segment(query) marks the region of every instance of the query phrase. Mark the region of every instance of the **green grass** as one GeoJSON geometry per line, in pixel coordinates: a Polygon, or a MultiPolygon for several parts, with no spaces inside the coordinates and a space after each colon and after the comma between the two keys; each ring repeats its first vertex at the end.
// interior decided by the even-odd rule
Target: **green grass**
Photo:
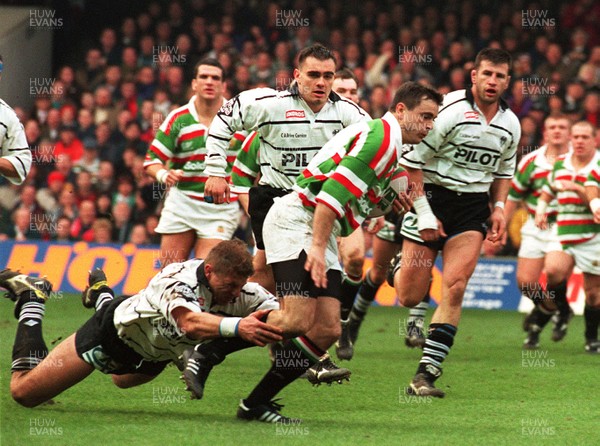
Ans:
{"type": "MultiPolygon", "coordinates": [[[[353,370],[351,382],[340,385],[312,387],[304,380],[297,381],[283,391],[284,414],[304,419],[300,426],[279,426],[239,421],[234,417],[238,400],[249,392],[269,366],[266,349],[255,348],[234,354],[214,370],[208,381],[205,398],[201,401],[189,400],[175,368],[171,367],[151,383],[132,389],[122,390],[113,386],[109,377],[96,372],[84,381],[56,398],[56,404],[27,410],[13,402],[9,394],[10,353],[16,325],[9,302],[3,301],[0,306],[1,445],[165,445],[176,444],[221,445],[242,444],[259,445],[282,444],[367,445],[434,444],[441,445],[598,444],[598,358],[583,352],[583,320],[575,316],[566,340],[555,345],[544,332],[540,357],[523,357],[521,346],[524,336],[520,328],[522,316],[513,312],[465,310],[454,348],[445,364],[445,374],[437,383],[447,394],[445,399],[418,399],[405,396],[402,391],[414,374],[421,352],[407,349],[399,332],[407,313],[406,309],[376,307],[371,309],[362,330],[354,360],[342,363],[353,370]]],[[[66,338],[91,315],[81,307],[79,299],[73,296],[49,302],[44,323],[45,338],[48,345],[58,338],[66,338]]]]}

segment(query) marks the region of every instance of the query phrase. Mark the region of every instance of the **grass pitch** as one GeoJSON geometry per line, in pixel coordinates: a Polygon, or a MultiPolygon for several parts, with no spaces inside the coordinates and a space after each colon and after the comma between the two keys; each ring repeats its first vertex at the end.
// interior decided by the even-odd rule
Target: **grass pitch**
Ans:
{"type": "MultiPolygon", "coordinates": [[[[353,361],[340,363],[354,371],[350,383],[313,388],[304,380],[297,381],[283,391],[283,414],[304,419],[301,425],[274,425],[236,420],[235,413],[239,399],[247,395],[270,366],[266,349],[254,348],[233,354],[210,375],[203,401],[190,401],[175,367],[169,367],[152,382],[136,388],[123,390],[112,385],[110,378],[97,372],[56,398],[56,404],[27,409],[13,403],[9,393],[11,350],[16,326],[11,303],[3,299],[0,303],[0,353],[1,445],[166,445],[170,444],[215,445],[249,444],[254,445],[400,445],[404,444],[437,445],[600,444],[599,421],[598,375],[600,359],[583,351],[583,321],[580,316],[573,319],[566,339],[560,343],[549,341],[549,329],[543,334],[541,348],[534,353],[521,350],[524,334],[521,330],[522,315],[515,312],[465,310],[454,346],[445,364],[445,373],[436,384],[447,393],[444,399],[418,398],[405,395],[404,389],[414,375],[421,351],[404,347],[403,330],[407,309],[372,307],[363,325],[353,361]]],[[[82,307],[78,296],[66,295],[48,302],[44,324],[45,339],[50,348],[56,339],[65,338],[79,327],[91,314],[82,307]]]]}

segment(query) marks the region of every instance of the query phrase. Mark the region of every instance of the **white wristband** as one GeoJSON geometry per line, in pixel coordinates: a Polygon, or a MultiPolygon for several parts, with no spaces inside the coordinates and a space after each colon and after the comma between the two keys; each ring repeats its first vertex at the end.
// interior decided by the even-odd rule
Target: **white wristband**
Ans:
{"type": "Polygon", "coordinates": [[[597,197],[597,198],[592,199],[589,204],[590,208],[594,214],[600,209],[600,198],[597,197]]]}
{"type": "Polygon", "coordinates": [[[494,204],[494,208],[498,207],[499,208],[504,209],[505,207],[505,203],[502,201],[496,201],[494,204]]]}
{"type": "Polygon", "coordinates": [[[161,168],[156,174],[156,179],[161,183],[166,183],[166,179],[169,173],[167,169],[161,168]]]}
{"type": "Polygon", "coordinates": [[[242,318],[238,317],[226,317],[221,319],[219,326],[219,335],[222,337],[233,337],[238,336],[238,327],[240,322],[242,318]]]}
{"type": "Polygon", "coordinates": [[[417,216],[417,227],[419,231],[426,229],[438,229],[438,225],[437,220],[431,209],[431,208],[425,196],[420,196],[413,201],[413,206],[416,212],[417,216]]]}
{"type": "Polygon", "coordinates": [[[536,209],[536,216],[540,216],[540,217],[545,215],[547,207],[548,207],[548,202],[544,201],[545,200],[538,199],[536,209]]]}

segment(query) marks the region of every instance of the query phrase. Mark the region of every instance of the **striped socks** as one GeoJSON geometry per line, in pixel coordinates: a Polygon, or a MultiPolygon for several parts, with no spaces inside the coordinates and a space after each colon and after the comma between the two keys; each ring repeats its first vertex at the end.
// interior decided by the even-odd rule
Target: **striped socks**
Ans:
{"type": "Polygon", "coordinates": [[[457,327],[450,324],[444,324],[435,323],[430,324],[429,333],[423,350],[423,354],[416,373],[424,373],[432,383],[442,374],[442,369],[441,365],[452,347],[457,330],[457,327]]]}
{"type": "Polygon", "coordinates": [[[349,318],[359,321],[363,319],[375,297],[380,285],[375,284],[371,281],[368,270],[365,278],[352,307],[349,318]]]}
{"type": "Polygon", "coordinates": [[[42,321],[45,311],[45,307],[44,300],[38,298],[34,292],[27,291],[30,295],[29,299],[25,301],[21,307],[18,320],[18,325],[12,353],[12,360],[11,371],[17,371],[30,370],[37,366],[48,354],[48,349],[43,339],[42,332],[42,321]]]}

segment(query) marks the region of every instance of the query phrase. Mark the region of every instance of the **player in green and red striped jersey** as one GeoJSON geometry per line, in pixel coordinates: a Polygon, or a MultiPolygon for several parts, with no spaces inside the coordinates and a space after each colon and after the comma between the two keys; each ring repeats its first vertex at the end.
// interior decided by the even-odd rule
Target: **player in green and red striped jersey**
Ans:
{"type": "Polygon", "coordinates": [[[564,266],[568,264],[568,254],[563,253],[556,231],[557,202],[553,199],[548,209],[549,228],[545,231],[537,228],[534,221],[537,202],[547,177],[552,170],[555,160],[569,151],[570,122],[567,116],[549,116],[544,123],[544,135],[545,145],[523,157],[512,180],[505,211],[507,222],[511,219],[520,202],[524,203],[529,216],[521,230],[522,237],[518,257],[516,276],[518,285],[522,293],[533,301],[535,306],[531,313],[525,318],[524,329],[529,333],[523,348],[533,349],[538,347],[540,333],[558,308],[552,336],[553,341],[560,341],[566,334],[568,323],[573,313],[567,301],[567,280],[572,271],[564,266]],[[547,280],[546,293],[539,282],[542,270],[545,270],[547,280]]]}
{"type": "Polygon", "coordinates": [[[600,252],[600,223],[594,222],[594,215],[590,208],[584,185],[593,169],[597,168],[600,159],[600,155],[595,147],[595,138],[596,130],[592,124],[586,121],[580,121],[571,127],[572,152],[562,157],[554,164],[553,171],[549,176],[537,203],[535,222],[542,229],[547,228],[547,207],[554,196],[558,201],[557,230],[559,239],[565,253],[569,255],[568,266],[572,268],[575,264],[583,273],[584,287],[586,302],[584,313],[585,325],[586,351],[593,353],[600,353],[600,343],[598,339],[598,329],[600,322],[600,262],[598,256],[600,252]]]}
{"type": "MultiPolygon", "coordinates": [[[[219,206],[204,198],[204,187],[208,177],[205,173],[206,151],[206,140],[209,126],[217,112],[224,103],[223,90],[222,68],[216,60],[204,59],[196,65],[195,76],[191,85],[195,94],[187,104],[171,112],[161,125],[148,150],[144,164],[146,171],[158,181],[154,198],[162,199],[166,193],[165,203],[156,232],[162,234],[160,255],[161,265],[186,260],[195,246],[195,257],[203,258],[217,244],[232,237],[239,220],[239,208],[235,194],[229,203],[219,206]]],[[[228,174],[245,135],[236,132],[230,143],[227,153],[228,174]]]]}
{"type": "MultiPolygon", "coordinates": [[[[279,415],[271,403],[272,398],[317,361],[340,336],[340,302],[341,268],[338,258],[336,236],[347,236],[357,228],[386,194],[391,178],[397,170],[403,141],[409,144],[418,143],[432,128],[442,96],[433,89],[408,81],[397,91],[389,111],[381,119],[355,124],[342,130],[321,148],[298,178],[292,192],[275,200],[265,219],[263,230],[267,262],[272,265],[281,300],[281,321],[273,320],[274,325],[281,327],[286,332],[296,332],[298,337],[284,342],[278,354],[281,358],[295,358],[281,366],[276,359],[271,368],[247,398],[241,401],[238,411],[238,418],[271,422],[279,415]]],[[[411,207],[405,200],[400,206],[411,207]]]]}

